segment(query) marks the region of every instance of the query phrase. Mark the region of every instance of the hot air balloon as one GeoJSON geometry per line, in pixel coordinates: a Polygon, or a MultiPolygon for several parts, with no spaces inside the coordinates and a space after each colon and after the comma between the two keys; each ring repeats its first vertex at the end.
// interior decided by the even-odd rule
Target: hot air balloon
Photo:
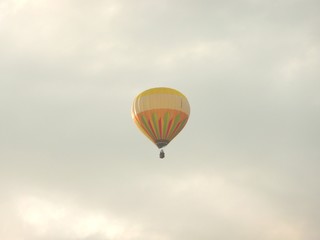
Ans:
{"type": "Polygon", "coordinates": [[[171,88],[160,87],[158,88],[152,88],[142,92],[134,99],[132,107],[132,116],[133,120],[142,133],[150,139],[160,150],[160,158],[164,158],[164,153],[163,148],[171,142],[185,126],[188,120],[190,113],[190,106],[186,97],[180,92],[171,88]]]}

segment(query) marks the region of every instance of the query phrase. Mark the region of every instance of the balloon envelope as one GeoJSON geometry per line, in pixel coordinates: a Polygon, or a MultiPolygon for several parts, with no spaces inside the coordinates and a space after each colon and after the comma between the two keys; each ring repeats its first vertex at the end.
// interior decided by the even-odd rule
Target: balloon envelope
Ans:
{"type": "Polygon", "coordinates": [[[139,129],[154,143],[160,148],[165,146],[183,129],[187,122],[190,114],[190,106],[186,97],[180,92],[174,89],[161,87],[162,88],[153,88],[140,93],[134,100],[132,107],[132,118],[139,129]]]}

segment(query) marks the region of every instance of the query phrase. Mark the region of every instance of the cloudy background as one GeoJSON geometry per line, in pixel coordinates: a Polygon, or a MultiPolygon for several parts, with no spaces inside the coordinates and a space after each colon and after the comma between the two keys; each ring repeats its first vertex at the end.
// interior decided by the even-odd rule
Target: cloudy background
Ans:
{"type": "Polygon", "coordinates": [[[320,236],[320,175],[320,93],[320,2],[315,0],[240,0],[197,1],[193,0],[104,0],[0,0],[0,239],[15,240],[231,240],[318,240],[320,236]],[[188,97],[191,107],[191,116],[186,127],[166,149],[166,160],[159,160],[157,148],[139,132],[131,120],[130,109],[134,97],[143,90],[158,86],[166,86],[178,89],[188,97]]]}

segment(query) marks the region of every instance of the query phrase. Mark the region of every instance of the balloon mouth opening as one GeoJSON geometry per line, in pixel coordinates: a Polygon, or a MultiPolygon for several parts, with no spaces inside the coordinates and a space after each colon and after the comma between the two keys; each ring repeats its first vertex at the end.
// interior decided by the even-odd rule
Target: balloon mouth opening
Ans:
{"type": "Polygon", "coordinates": [[[156,140],[156,142],[155,142],[158,148],[160,149],[166,146],[167,144],[168,146],[169,141],[167,140],[156,140]]]}

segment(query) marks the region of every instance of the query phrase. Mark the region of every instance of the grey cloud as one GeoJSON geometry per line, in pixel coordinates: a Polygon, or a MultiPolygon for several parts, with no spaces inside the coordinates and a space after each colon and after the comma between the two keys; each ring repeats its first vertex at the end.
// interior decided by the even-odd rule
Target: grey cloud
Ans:
{"type": "MultiPolygon", "coordinates": [[[[24,229],[26,222],[16,211],[16,202],[24,196],[30,196],[58,207],[73,208],[68,199],[72,198],[79,212],[99,212],[104,217],[110,215],[129,226],[121,237],[108,237],[112,239],[258,239],[317,239],[319,232],[318,204],[319,200],[318,175],[320,153],[318,146],[320,131],[318,64],[320,60],[317,1],[240,1],[138,1],[134,3],[127,1],[28,1],[19,5],[18,1],[5,1],[0,18],[0,116],[0,174],[2,223],[10,220],[0,232],[0,237],[7,239],[108,239],[107,235],[93,231],[82,237],[59,233],[69,225],[65,218],[53,221],[46,234],[38,235],[35,228],[24,229]],[[191,116],[186,128],[167,148],[166,161],[158,161],[158,149],[142,136],[131,121],[130,108],[134,96],[146,88],[163,85],[179,89],[188,97],[191,105],[191,116]],[[137,224],[140,230],[130,237],[130,232],[137,224]]],[[[74,219],[77,213],[70,213],[69,218],[74,219]]]]}

